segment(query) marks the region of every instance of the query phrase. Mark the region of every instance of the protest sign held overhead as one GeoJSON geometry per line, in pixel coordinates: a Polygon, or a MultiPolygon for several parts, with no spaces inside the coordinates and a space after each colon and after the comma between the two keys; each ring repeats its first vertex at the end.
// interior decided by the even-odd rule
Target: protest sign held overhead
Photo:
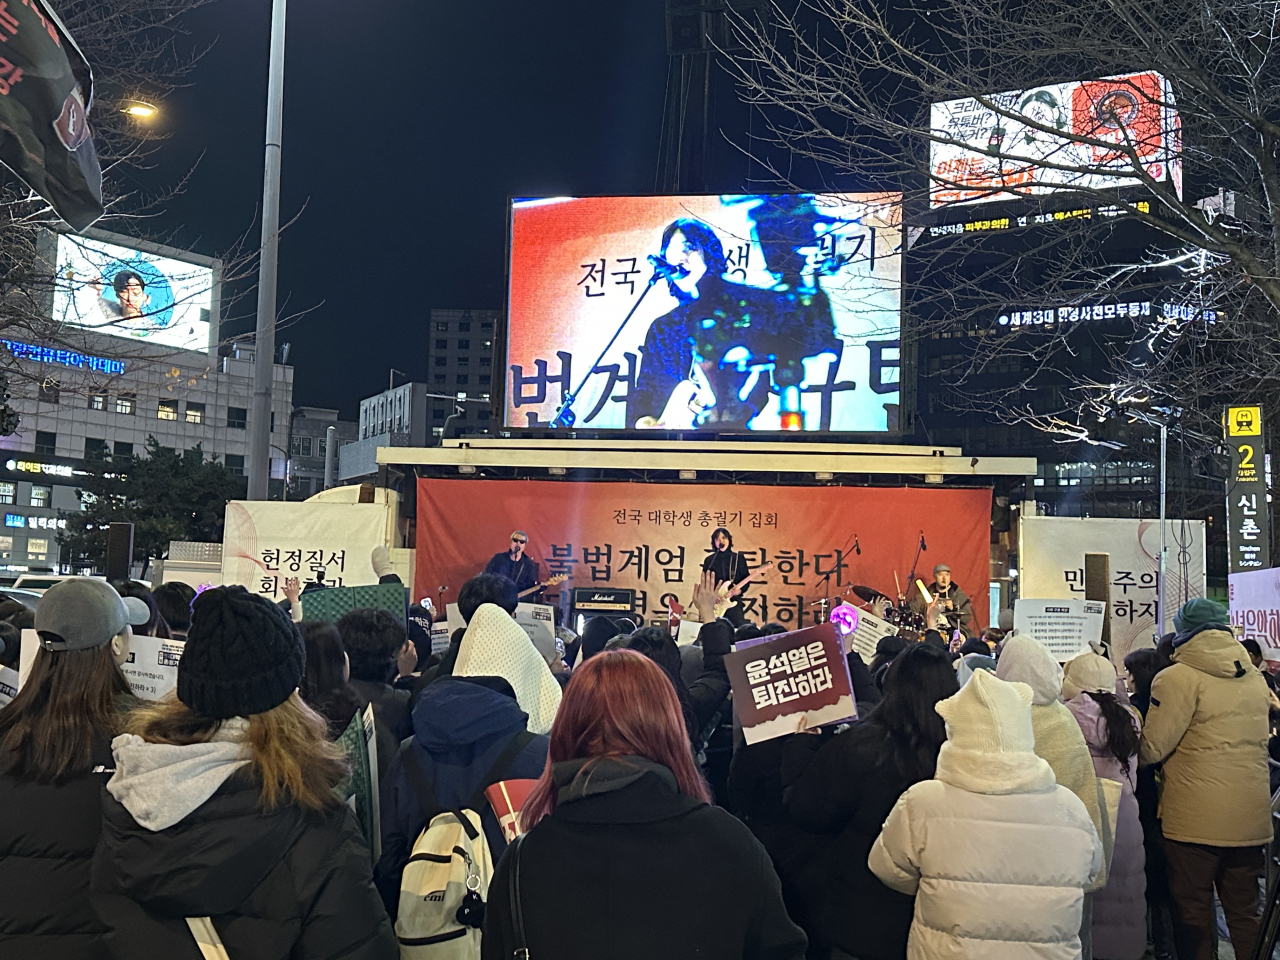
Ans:
{"type": "Polygon", "coordinates": [[[848,667],[836,625],[823,625],[737,644],[734,652],[727,655],[724,662],[732,687],[735,706],[741,719],[746,743],[754,743],[857,717],[848,667]]]}
{"type": "Polygon", "coordinates": [[[1031,634],[1056,659],[1063,663],[1091,649],[1091,644],[1100,642],[1106,609],[1106,602],[1076,599],[1068,600],[1020,599],[1014,602],[1014,629],[1021,634],[1031,634]]]}

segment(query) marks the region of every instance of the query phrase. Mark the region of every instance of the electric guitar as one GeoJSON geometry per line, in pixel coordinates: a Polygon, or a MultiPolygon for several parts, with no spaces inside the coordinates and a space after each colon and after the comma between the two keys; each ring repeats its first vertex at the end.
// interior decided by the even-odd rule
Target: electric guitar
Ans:
{"type": "Polygon", "coordinates": [[[522,598],[528,595],[536,592],[546,587],[557,585],[568,580],[569,576],[565,574],[559,574],[551,577],[544,581],[540,582],[529,588],[518,593],[517,598],[522,598]]]}
{"type": "MultiPolygon", "coordinates": [[[[736,584],[731,584],[727,581],[717,588],[717,592],[720,598],[716,605],[717,616],[721,615],[731,604],[734,597],[748,584],[753,582],[768,583],[768,575],[774,567],[774,562],[768,562],[750,572],[746,578],[736,584]]],[[[673,598],[669,603],[669,609],[678,616],[683,616],[686,608],[673,598]]]]}

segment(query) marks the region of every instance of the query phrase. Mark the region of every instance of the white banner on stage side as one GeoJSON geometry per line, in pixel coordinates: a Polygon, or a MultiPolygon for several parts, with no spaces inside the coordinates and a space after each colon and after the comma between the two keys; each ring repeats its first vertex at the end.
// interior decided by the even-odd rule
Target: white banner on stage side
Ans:
{"type": "Polygon", "coordinates": [[[372,567],[371,555],[374,548],[390,543],[395,509],[385,504],[363,504],[315,502],[233,501],[227,505],[223,546],[222,579],[224,584],[238,584],[275,602],[283,598],[283,586],[287,578],[296,578],[304,585],[309,581],[332,587],[375,585],[380,579],[372,567]]]}
{"type": "Polygon", "coordinates": [[[865,609],[858,609],[858,622],[854,631],[844,636],[843,640],[846,651],[857,652],[864,662],[869,664],[874,657],[879,640],[886,636],[896,635],[898,628],[887,621],[875,616],[865,609]]]}
{"type": "Polygon", "coordinates": [[[139,635],[135,634],[130,640],[128,657],[120,667],[134,694],[141,699],[155,701],[176,687],[179,662],[185,647],[184,641],[139,635]]]}
{"type": "MultiPolygon", "coordinates": [[[[1118,665],[1131,650],[1153,646],[1155,627],[1156,585],[1160,544],[1160,523],[1150,520],[1042,517],[1025,517],[1019,523],[1018,595],[1031,598],[1084,599],[1084,558],[1087,553],[1108,553],[1111,578],[1109,604],[1112,660],[1118,665]]],[[[1165,593],[1168,606],[1163,633],[1172,630],[1172,617],[1183,595],[1202,598],[1205,594],[1205,522],[1174,519],[1167,521],[1167,579],[1165,593]]]]}
{"type": "Polygon", "coordinates": [[[1103,601],[1043,599],[1019,599],[1014,604],[1014,628],[1017,633],[1032,635],[1058,662],[1063,663],[1091,649],[1090,645],[1101,640],[1106,605],[1103,601]]]}
{"type": "Polygon", "coordinates": [[[1259,646],[1268,661],[1280,661],[1280,568],[1267,569],[1229,574],[1229,603],[1231,623],[1237,628],[1237,635],[1242,639],[1253,638],[1259,646]]]}

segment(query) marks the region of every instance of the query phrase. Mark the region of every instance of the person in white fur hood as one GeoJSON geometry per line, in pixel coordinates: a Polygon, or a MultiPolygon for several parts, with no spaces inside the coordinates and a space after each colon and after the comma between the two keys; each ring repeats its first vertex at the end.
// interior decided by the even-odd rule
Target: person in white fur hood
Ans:
{"type": "Polygon", "coordinates": [[[934,780],[919,782],[905,792],[890,813],[867,861],[870,868],[887,886],[917,898],[908,946],[908,960],[951,958],[1075,960],[1081,956],[1080,932],[1084,890],[1096,880],[1103,863],[1103,848],[1084,805],[1071,791],[1057,785],[1048,763],[1035,755],[1030,710],[1032,691],[1026,684],[1002,681],[986,671],[978,671],[959,693],[935,705],[946,723],[948,739],[940,749],[934,780]]]}

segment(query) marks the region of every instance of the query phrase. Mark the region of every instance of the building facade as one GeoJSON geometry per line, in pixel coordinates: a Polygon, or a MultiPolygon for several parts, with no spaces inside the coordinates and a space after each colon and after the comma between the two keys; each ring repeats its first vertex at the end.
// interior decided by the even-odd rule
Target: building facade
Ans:
{"type": "MultiPolygon", "coordinates": [[[[342,446],[357,440],[359,425],[355,422],[341,420],[337,409],[306,406],[300,406],[293,411],[289,450],[289,497],[304,499],[324,489],[325,462],[328,449],[328,431],[331,426],[335,429],[335,457],[340,459],[342,446]]],[[[340,476],[335,462],[334,482],[340,476]]]]}

